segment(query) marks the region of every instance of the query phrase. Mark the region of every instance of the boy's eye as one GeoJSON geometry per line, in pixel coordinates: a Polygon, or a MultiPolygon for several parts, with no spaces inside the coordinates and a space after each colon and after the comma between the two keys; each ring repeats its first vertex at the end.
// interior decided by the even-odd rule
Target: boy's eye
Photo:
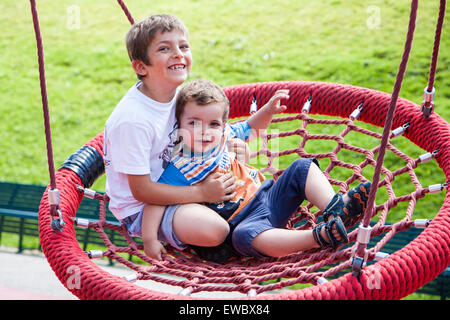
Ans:
{"type": "Polygon", "coordinates": [[[188,124],[192,126],[201,126],[201,122],[199,121],[190,121],[188,124]]]}
{"type": "Polygon", "coordinates": [[[222,125],[218,122],[212,122],[211,125],[211,127],[219,127],[222,125]]]}
{"type": "Polygon", "coordinates": [[[189,45],[185,44],[183,45],[182,46],[181,44],[180,49],[185,50],[189,49],[189,45]]]}
{"type": "Polygon", "coordinates": [[[170,48],[166,47],[162,47],[157,50],[159,51],[166,51],[170,48]]]}

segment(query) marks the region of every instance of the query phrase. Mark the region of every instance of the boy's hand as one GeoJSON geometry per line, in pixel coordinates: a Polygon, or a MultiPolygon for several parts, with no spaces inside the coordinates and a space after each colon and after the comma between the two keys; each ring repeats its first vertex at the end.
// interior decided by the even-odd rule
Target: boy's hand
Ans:
{"type": "Polygon", "coordinates": [[[281,105],[280,101],[283,99],[289,99],[289,89],[282,89],[275,92],[275,93],[266,104],[250,117],[247,120],[249,125],[252,129],[251,134],[249,140],[252,140],[260,136],[269,126],[272,120],[274,114],[283,113],[287,108],[287,106],[281,105]]]}
{"type": "Polygon", "coordinates": [[[281,105],[280,100],[283,99],[289,99],[289,90],[287,89],[280,89],[282,90],[277,90],[275,93],[267,103],[262,107],[267,109],[271,114],[276,114],[284,112],[287,108],[285,105],[281,105]]]}
{"type": "Polygon", "coordinates": [[[235,178],[232,173],[228,173],[224,174],[216,172],[209,175],[199,186],[202,197],[204,202],[210,202],[214,203],[218,202],[227,201],[233,199],[235,195],[234,191],[236,188],[235,182],[235,178]]]}
{"type": "Polygon", "coordinates": [[[247,164],[250,158],[250,149],[247,143],[242,140],[237,138],[233,138],[228,141],[228,148],[230,152],[234,152],[236,155],[236,159],[247,164]]]}
{"type": "Polygon", "coordinates": [[[164,256],[167,252],[166,250],[159,240],[155,239],[153,239],[149,240],[143,241],[144,249],[145,254],[149,257],[156,260],[163,260],[163,254],[164,256]]]}

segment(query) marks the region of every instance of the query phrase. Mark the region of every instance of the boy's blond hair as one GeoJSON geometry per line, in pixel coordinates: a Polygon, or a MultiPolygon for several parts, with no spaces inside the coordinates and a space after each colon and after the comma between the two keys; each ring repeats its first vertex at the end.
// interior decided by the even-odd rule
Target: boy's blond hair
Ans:
{"type": "Polygon", "coordinates": [[[203,79],[193,80],[184,85],[177,95],[176,106],[176,118],[179,124],[180,123],[180,119],[184,111],[185,107],[188,102],[194,102],[199,105],[205,106],[215,102],[223,104],[224,109],[223,118],[222,118],[224,123],[228,120],[229,110],[229,101],[222,88],[212,81],[203,79]]]}
{"type": "MultiPolygon", "coordinates": [[[[129,57],[131,61],[136,60],[141,60],[147,65],[151,65],[151,61],[149,61],[147,50],[158,31],[162,33],[166,32],[170,32],[174,30],[178,30],[188,35],[188,31],[187,29],[181,20],[174,16],[166,14],[160,14],[156,15],[153,15],[143,20],[132,25],[126,36],[126,45],[129,57]]],[[[143,77],[138,74],[138,78],[140,79],[143,77]]]]}

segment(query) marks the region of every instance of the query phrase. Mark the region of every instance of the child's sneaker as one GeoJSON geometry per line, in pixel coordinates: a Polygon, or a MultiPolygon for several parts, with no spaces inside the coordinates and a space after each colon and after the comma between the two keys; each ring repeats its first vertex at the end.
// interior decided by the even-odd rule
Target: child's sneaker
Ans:
{"type": "Polygon", "coordinates": [[[346,229],[340,217],[333,217],[328,221],[317,226],[312,229],[314,239],[321,248],[330,248],[335,251],[340,245],[345,245],[348,241],[348,237],[346,229]],[[324,227],[325,239],[321,234],[324,227]],[[334,234],[333,229],[335,229],[337,233],[337,238],[334,234]]]}
{"type": "Polygon", "coordinates": [[[328,205],[323,211],[323,218],[325,222],[329,219],[331,215],[335,217],[339,216],[344,224],[346,228],[350,227],[356,224],[363,216],[365,209],[366,211],[367,202],[371,186],[371,182],[364,182],[353,188],[348,191],[346,194],[348,198],[344,203],[343,196],[341,193],[336,194],[332,199],[328,205]]]}

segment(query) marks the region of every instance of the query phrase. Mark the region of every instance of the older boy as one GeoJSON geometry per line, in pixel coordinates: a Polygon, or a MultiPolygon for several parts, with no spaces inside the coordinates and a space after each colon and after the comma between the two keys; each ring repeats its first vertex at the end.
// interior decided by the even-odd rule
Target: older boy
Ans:
{"type": "MultiPolygon", "coordinates": [[[[132,26],[126,37],[126,44],[132,67],[136,73],[139,80],[120,101],[106,122],[104,140],[104,158],[106,174],[106,192],[110,198],[109,208],[118,219],[130,227],[139,213],[143,210],[145,203],[165,205],[180,203],[215,201],[225,201],[232,198],[235,187],[233,178],[231,174],[208,178],[202,185],[183,187],[164,184],[156,182],[169,162],[175,139],[174,130],[176,121],[175,116],[175,101],[178,88],[187,78],[192,66],[192,57],[188,36],[188,30],[180,20],[170,15],[154,15],[132,26]]],[[[173,222],[178,230],[183,230],[188,234],[197,232],[201,245],[216,245],[208,242],[212,237],[225,239],[229,231],[228,226],[215,212],[203,206],[197,205],[188,211],[180,210],[173,222]],[[197,220],[196,230],[190,230],[188,226],[179,225],[187,214],[197,220]],[[204,231],[198,234],[197,227],[204,231]]],[[[169,238],[164,240],[176,246],[169,238]]]]}

